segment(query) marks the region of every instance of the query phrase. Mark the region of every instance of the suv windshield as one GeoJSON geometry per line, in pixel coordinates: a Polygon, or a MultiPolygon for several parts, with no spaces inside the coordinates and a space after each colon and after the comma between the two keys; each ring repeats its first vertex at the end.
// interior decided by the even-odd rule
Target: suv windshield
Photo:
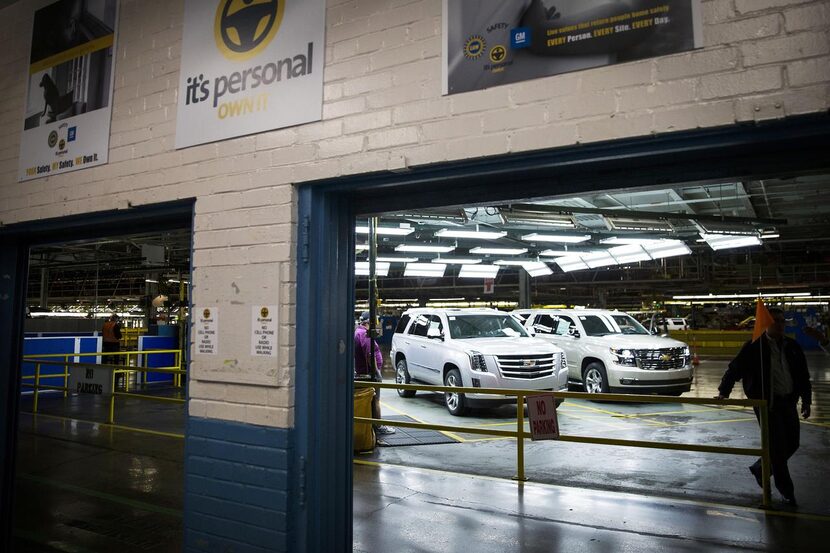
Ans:
{"type": "Polygon", "coordinates": [[[508,314],[498,315],[448,315],[448,319],[450,335],[453,339],[465,339],[499,337],[527,337],[528,335],[519,322],[512,316],[508,314]]]}
{"type": "Polygon", "coordinates": [[[634,334],[639,335],[649,335],[649,332],[639,323],[629,315],[618,315],[611,315],[611,317],[619,327],[622,333],[628,335],[634,334]]]}

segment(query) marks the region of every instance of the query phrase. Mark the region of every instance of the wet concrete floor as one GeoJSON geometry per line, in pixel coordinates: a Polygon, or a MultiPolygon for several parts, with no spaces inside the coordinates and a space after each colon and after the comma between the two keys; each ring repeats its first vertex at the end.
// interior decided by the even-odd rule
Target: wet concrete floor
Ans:
{"type": "MultiPolygon", "coordinates": [[[[456,433],[457,443],[428,446],[379,448],[371,455],[359,456],[354,471],[354,549],[366,553],[456,551],[496,552],[601,551],[823,551],[830,534],[830,486],[825,477],[830,441],[830,357],[810,356],[815,389],[813,418],[802,423],[802,445],[791,464],[800,506],[789,510],[774,496],[773,511],[759,510],[760,491],[745,467],[752,461],[744,457],[553,442],[526,443],[527,484],[509,480],[516,472],[516,441],[456,433]]],[[[138,432],[95,422],[105,420],[107,403],[43,397],[39,415],[30,415],[30,398],[22,401],[17,467],[16,546],[18,551],[50,553],[169,552],[181,550],[183,447],[183,406],[119,400],[115,422],[128,427],[150,429],[159,433],[138,432]]],[[[758,429],[751,411],[686,405],[612,404],[579,400],[563,403],[559,416],[564,434],[755,447],[759,444],[758,429]]],[[[515,407],[481,410],[461,419],[448,415],[439,397],[425,394],[402,400],[392,391],[383,391],[384,413],[401,413],[429,422],[515,429],[515,407]]],[[[714,360],[701,364],[691,396],[712,397],[726,361],[714,360]]]]}

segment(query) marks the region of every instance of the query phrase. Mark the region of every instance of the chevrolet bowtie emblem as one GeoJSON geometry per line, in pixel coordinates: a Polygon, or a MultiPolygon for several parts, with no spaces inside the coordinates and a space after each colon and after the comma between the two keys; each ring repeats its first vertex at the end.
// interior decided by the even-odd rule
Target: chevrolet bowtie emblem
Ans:
{"type": "Polygon", "coordinates": [[[670,354],[664,354],[660,356],[660,360],[664,362],[668,362],[672,359],[670,354]]]}

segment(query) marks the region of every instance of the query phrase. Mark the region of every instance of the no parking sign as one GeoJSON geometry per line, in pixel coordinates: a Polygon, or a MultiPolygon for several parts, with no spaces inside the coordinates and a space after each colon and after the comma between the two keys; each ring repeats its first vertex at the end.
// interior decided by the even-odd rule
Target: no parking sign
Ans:
{"type": "Polygon", "coordinates": [[[527,397],[528,415],[529,415],[532,440],[551,440],[558,439],[560,435],[559,430],[555,399],[553,394],[541,394],[527,397]]]}

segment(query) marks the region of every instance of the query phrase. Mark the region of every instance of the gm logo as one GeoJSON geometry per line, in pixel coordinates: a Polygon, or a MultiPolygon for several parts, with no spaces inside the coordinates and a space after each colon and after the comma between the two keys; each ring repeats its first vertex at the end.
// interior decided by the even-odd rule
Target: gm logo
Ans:
{"type": "Polygon", "coordinates": [[[528,48],[531,44],[531,28],[527,27],[520,27],[511,30],[511,48],[516,49],[528,48]]]}
{"type": "Polygon", "coordinates": [[[283,18],[285,0],[220,0],[215,17],[215,26],[214,31],[217,47],[226,58],[236,61],[243,61],[255,56],[265,49],[277,34],[283,18]]]}

